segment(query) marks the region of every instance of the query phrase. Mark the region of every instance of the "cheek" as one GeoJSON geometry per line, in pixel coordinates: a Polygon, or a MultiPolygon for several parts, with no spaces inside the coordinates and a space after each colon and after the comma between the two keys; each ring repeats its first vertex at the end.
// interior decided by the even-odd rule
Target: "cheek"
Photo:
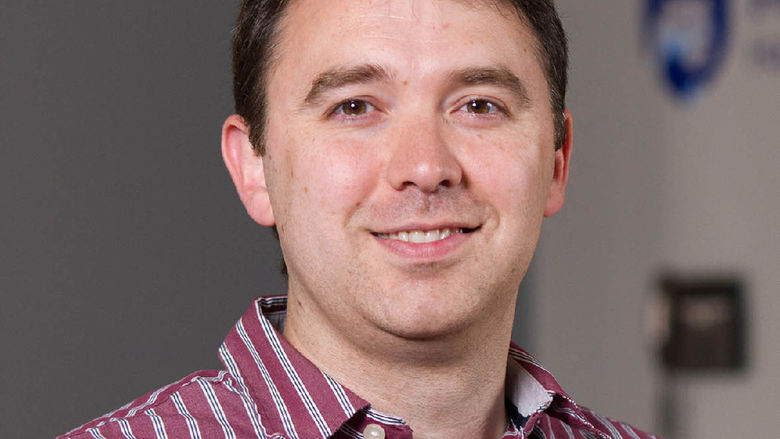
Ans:
{"type": "Polygon", "coordinates": [[[345,225],[350,218],[350,214],[361,206],[375,187],[381,165],[365,143],[343,138],[319,139],[308,138],[304,148],[297,148],[295,155],[290,157],[287,165],[294,176],[292,183],[295,193],[290,194],[306,204],[311,216],[327,217],[332,224],[345,225]]]}
{"type": "Polygon", "coordinates": [[[484,145],[464,159],[469,165],[471,177],[470,181],[475,189],[496,208],[512,215],[517,215],[518,210],[529,213],[538,211],[541,216],[549,185],[548,158],[541,153],[544,147],[537,141],[519,136],[509,136],[501,138],[493,138],[489,144],[484,145]]]}

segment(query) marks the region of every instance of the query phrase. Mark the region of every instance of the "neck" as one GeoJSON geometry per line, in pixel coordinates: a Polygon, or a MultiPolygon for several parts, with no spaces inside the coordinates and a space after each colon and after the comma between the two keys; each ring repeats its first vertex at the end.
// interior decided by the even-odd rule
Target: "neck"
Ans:
{"type": "Polygon", "coordinates": [[[481,327],[467,328],[458,333],[430,339],[407,339],[380,331],[355,329],[355,333],[370,334],[360,338],[341,336],[342,332],[316,317],[315,313],[306,312],[297,300],[288,300],[288,313],[283,336],[318,367],[371,403],[372,408],[383,413],[403,418],[414,431],[415,438],[446,438],[459,437],[492,438],[501,437],[505,431],[507,422],[504,400],[507,353],[510,338],[514,307],[508,305],[506,315],[494,316],[481,327]]]}

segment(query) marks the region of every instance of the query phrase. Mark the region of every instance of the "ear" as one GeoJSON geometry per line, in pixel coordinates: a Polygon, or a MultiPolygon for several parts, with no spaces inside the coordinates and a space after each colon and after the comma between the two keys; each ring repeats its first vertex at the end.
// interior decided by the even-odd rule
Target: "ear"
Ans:
{"type": "Polygon", "coordinates": [[[565,191],[568,178],[570,161],[572,150],[572,119],[571,114],[567,108],[564,112],[566,133],[565,139],[561,147],[555,152],[554,161],[554,172],[544,212],[544,217],[549,217],[557,213],[563,207],[565,200],[565,191]]]}
{"type": "Polygon", "coordinates": [[[235,114],[228,117],[222,126],[222,156],[234,183],[239,196],[249,215],[258,223],[265,226],[273,226],[275,222],[267,187],[263,165],[263,158],[256,154],[249,139],[249,127],[241,116],[235,114]]]}

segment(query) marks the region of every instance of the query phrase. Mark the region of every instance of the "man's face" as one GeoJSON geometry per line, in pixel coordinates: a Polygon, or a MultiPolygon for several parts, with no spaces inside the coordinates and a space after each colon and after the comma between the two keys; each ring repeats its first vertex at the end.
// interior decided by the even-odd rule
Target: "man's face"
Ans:
{"type": "Polygon", "coordinates": [[[556,212],[562,203],[565,178],[555,173],[556,161],[568,159],[553,146],[553,125],[546,80],[534,50],[535,39],[512,9],[498,9],[489,2],[473,5],[449,0],[297,1],[291,3],[280,34],[276,60],[268,75],[266,149],[263,166],[270,199],[290,277],[290,293],[302,305],[346,333],[367,326],[408,338],[430,337],[458,331],[481,320],[513,313],[514,296],[535,249],[544,215],[556,212]]]}

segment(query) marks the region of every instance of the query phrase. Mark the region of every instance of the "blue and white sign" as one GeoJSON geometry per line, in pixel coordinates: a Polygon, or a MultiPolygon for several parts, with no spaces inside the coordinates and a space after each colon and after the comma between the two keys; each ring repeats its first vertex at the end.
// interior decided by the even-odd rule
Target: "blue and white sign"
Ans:
{"type": "Polygon", "coordinates": [[[677,97],[682,98],[693,97],[714,77],[722,63],[728,40],[728,21],[727,0],[648,0],[645,14],[644,27],[646,41],[652,48],[661,73],[665,81],[677,97]]]}

